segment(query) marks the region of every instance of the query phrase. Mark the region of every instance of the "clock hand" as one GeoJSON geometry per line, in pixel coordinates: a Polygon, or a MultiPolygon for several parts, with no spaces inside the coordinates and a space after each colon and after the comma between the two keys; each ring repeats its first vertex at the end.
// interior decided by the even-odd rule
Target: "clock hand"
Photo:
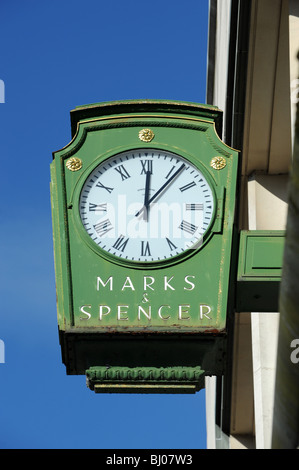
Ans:
{"type": "MultiPolygon", "coordinates": [[[[175,172],[156,192],[147,202],[147,208],[151,204],[166,187],[180,174],[185,167],[186,165],[183,163],[175,172]]],[[[145,207],[144,205],[139,212],[136,213],[136,217],[138,216],[144,211],[145,207]]]]}
{"type": "Polygon", "coordinates": [[[144,200],[144,205],[143,209],[144,213],[143,214],[143,218],[144,220],[148,220],[149,201],[149,197],[150,181],[151,172],[147,170],[146,175],[145,191],[144,200]]]}

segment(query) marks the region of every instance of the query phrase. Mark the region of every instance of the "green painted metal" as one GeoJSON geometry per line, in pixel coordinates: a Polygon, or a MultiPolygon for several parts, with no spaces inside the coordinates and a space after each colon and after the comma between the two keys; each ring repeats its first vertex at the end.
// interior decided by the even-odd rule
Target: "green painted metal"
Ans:
{"type": "Polygon", "coordinates": [[[227,316],[233,312],[234,267],[237,245],[232,245],[235,238],[235,204],[239,154],[223,143],[216,132],[221,128],[222,113],[215,107],[182,102],[140,100],[121,102],[101,103],[77,108],[71,112],[73,140],[65,147],[54,153],[51,168],[51,191],[58,319],[62,356],[68,374],[83,374],[91,367],[109,365],[113,367],[200,367],[209,375],[223,373],[225,365],[225,344],[227,316]],[[135,266],[122,260],[107,256],[96,245],[92,246],[89,235],[83,230],[78,207],[81,190],[86,179],[97,165],[120,152],[129,151],[138,148],[148,148],[175,153],[199,168],[211,186],[214,197],[215,209],[209,230],[203,244],[185,256],[153,265],[143,263],[135,266]],[[151,128],[155,138],[150,142],[140,142],[138,135],[142,128],[151,128]],[[71,158],[81,159],[82,167],[70,172],[67,165],[71,158]],[[224,163],[223,167],[211,166],[213,157],[224,163]]]}
{"type": "MultiPolygon", "coordinates": [[[[87,121],[91,119],[104,117],[108,115],[116,115],[116,116],[136,113],[141,114],[159,115],[163,116],[165,112],[169,112],[173,113],[178,117],[180,116],[198,119],[199,115],[202,119],[207,120],[215,125],[216,132],[221,136],[222,130],[222,125],[223,113],[215,106],[200,104],[192,102],[188,102],[168,100],[155,100],[148,99],[144,100],[126,100],[107,102],[96,103],[77,107],[71,111],[71,129],[73,138],[78,130],[79,123],[85,120],[87,121]]],[[[158,121],[155,123],[159,125],[158,121]]]]}
{"type": "Polygon", "coordinates": [[[267,231],[258,230],[254,231],[241,231],[240,237],[237,282],[236,310],[240,312],[256,311],[261,312],[273,312],[278,311],[278,300],[281,277],[282,273],[283,255],[285,240],[285,235],[284,231],[267,231]]]}
{"type": "Polygon", "coordinates": [[[87,385],[89,388],[97,393],[107,392],[116,393],[194,393],[204,387],[204,371],[199,367],[137,367],[133,368],[125,367],[92,367],[86,371],[87,385]]]}

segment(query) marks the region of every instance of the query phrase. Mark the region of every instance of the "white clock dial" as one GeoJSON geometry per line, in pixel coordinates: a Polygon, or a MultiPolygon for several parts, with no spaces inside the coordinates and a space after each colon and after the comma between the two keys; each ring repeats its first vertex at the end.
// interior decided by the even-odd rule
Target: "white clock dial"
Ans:
{"type": "Polygon", "coordinates": [[[120,153],[106,160],[95,168],[87,178],[81,191],[79,206],[81,221],[86,231],[93,241],[105,252],[131,262],[156,262],[175,257],[189,250],[198,248],[201,244],[205,233],[208,229],[212,220],[214,211],[214,199],[211,187],[201,171],[184,158],[168,151],[142,148],[120,153]]]}

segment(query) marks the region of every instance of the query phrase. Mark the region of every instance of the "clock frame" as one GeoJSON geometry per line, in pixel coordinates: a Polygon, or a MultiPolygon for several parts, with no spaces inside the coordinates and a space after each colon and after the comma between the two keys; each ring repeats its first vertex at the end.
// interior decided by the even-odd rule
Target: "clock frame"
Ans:
{"type": "MultiPolygon", "coordinates": [[[[207,375],[222,375],[225,367],[227,325],[233,308],[235,270],[236,230],[235,219],[239,153],[220,140],[223,113],[216,107],[193,103],[161,100],[131,100],[81,106],[71,111],[72,140],[69,144],[54,153],[51,165],[51,199],[59,334],[63,361],[69,374],[85,374],[93,380],[103,380],[106,385],[97,384],[100,390],[109,392],[105,369],[108,363],[114,372],[115,368],[126,368],[125,377],[141,377],[139,385],[142,390],[169,390],[164,374],[165,367],[173,379],[172,390],[190,390],[185,368],[194,372],[193,377],[198,377],[198,368],[207,375]],[[167,259],[150,262],[134,262],[101,250],[91,239],[82,225],[79,209],[80,195],[85,182],[98,165],[123,152],[140,148],[160,150],[178,155],[200,170],[211,188],[214,200],[213,212],[202,244],[195,249],[167,259]],[[158,388],[147,378],[151,367],[156,368],[154,375],[161,384],[158,388]],[[88,373],[94,367],[102,368],[88,373]]],[[[197,382],[192,391],[201,387],[197,382]]]]}

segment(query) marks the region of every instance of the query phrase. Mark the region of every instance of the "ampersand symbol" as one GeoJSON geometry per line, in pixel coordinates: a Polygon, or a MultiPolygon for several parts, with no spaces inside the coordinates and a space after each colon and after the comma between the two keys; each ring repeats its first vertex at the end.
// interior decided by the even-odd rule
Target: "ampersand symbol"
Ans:
{"type": "Polygon", "coordinates": [[[143,295],[142,303],[146,303],[150,301],[149,300],[147,296],[149,294],[145,293],[143,295]]]}

